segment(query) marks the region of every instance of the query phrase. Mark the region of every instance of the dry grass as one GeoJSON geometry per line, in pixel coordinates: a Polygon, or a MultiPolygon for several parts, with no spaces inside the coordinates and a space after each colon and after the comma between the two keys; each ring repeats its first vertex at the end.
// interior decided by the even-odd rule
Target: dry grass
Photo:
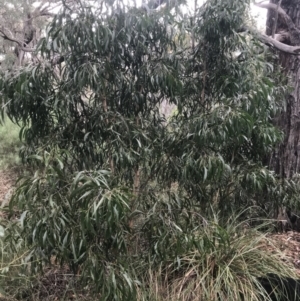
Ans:
{"type": "MultiPolygon", "coordinates": [[[[260,277],[266,277],[266,275],[275,274],[284,277],[297,278],[297,273],[292,264],[289,256],[281,252],[279,244],[270,237],[257,231],[250,229],[240,232],[230,232],[230,228],[224,232],[220,229],[223,234],[227,231],[228,237],[223,241],[217,230],[211,231],[214,227],[209,227],[198,238],[199,245],[191,250],[173,260],[162,263],[155,268],[150,268],[143,281],[144,285],[139,295],[141,300],[145,300],[145,293],[150,298],[146,300],[165,301],[217,301],[221,300],[236,301],[241,300],[253,301],[270,300],[257,278],[260,277]]],[[[278,291],[278,294],[283,293],[278,291]]]]}

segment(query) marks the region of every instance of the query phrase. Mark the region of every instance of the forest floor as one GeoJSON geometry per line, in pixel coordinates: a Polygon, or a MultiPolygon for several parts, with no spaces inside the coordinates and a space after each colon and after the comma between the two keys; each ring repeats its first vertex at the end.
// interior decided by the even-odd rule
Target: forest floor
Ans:
{"type": "MultiPolygon", "coordinates": [[[[3,208],[8,202],[10,198],[13,191],[16,180],[17,179],[19,175],[19,171],[17,167],[15,168],[8,168],[4,170],[0,170],[0,208],[3,208]]],[[[0,211],[0,217],[4,217],[4,215],[3,211],[0,211]]]]}
{"type": "Polygon", "coordinates": [[[279,233],[275,233],[269,234],[269,236],[279,247],[282,253],[284,260],[289,259],[290,263],[292,263],[296,269],[299,276],[300,278],[300,232],[289,231],[287,232],[279,233]]]}
{"type": "Polygon", "coordinates": [[[16,181],[17,171],[13,169],[7,169],[5,170],[0,170],[0,199],[3,204],[4,199],[5,201],[9,196],[11,191],[12,191],[15,181],[16,181]]]}

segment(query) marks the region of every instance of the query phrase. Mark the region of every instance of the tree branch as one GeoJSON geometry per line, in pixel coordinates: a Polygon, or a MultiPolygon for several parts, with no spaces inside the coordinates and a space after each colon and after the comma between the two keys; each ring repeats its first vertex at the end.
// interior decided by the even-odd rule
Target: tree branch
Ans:
{"type": "Polygon", "coordinates": [[[278,32],[278,33],[274,35],[274,38],[275,40],[283,43],[284,42],[288,42],[286,41],[290,42],[290,36],[289,32],[285,31],[282,31],[278,32]]]}
{"type": "Polygon", "coordinates": [[[264,34],[263,34],[256,32],[253,34],[262,42],[266,44],[270,45],[276,49],[283,52],[294,55],[299,55],[300,53],[300,46],[291,46],[283,43],[264,34]]]}
{"type": "Polygon", "coordinates": [[[17,40],[16,38],[8,36],[1,28],[0,30],[0,36],[5,40],[7,40],[15,43],[19,45],[20,49],[27,52],[34,52],[35,50],[35,48],[31,48],[25,47],[23,46],[27,44],[23,41],[17,40]]]}
{"type": "MultiPolygon", "coordinates": [[[[297,37],[295,37],[297,42],[299,41],[300,31],[295,25],[291,18],[288,15],[280,6],[272,3],[261,3],[263,2],[258,3],[254,2],[255,5],[259,7],[273,10],[279,14],[283,19],[287,25],[288,28],[291,34],[291,36],[295,36],[295,34],[296,32],[297,37]]],[[[292,40],[291,42],[293,42],[292,40]]],[[[296,42],[295,44],[297,44],[296,42]]]]}
{"type": "Polygon", "coordinates": [[[278,4],[277,5],[275,16],[275,18],[272,30],[272,38],[276,37],[275,36],[275,33],[277,28],[278,16],[278,10],[280,6],[281,8],[281,4],[282,0],[279,0],[278,4]]]}
{"type": "MultiPolygon", "coordinates": [[[[35,18],[43,16],[52,16],[56,15],[52,13],[49,11],[49,8],[52,9],[54,8],[51,8],[49,2],[48,5],[44,6],[47,2],[48,1],[44,1],[33,11],[32,16],[33,16],[32,19],[35,18]]],[[[57,7],[56,5],[55,7],[57,7]]]]}

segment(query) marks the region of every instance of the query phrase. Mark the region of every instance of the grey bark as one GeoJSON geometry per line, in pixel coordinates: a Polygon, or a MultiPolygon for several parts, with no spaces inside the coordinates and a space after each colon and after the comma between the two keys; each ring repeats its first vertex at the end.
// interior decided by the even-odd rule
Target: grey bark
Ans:
{"type": "MultiPolygon", "coordinates": [[[[284,140],[278,148],[270,155],[270,166],[283,178],[290,178],[296,173],[300,173],[300,87],[300,55],[293,55],[279,51],[279,63],[282,67],[282,71],[287,75],[289,85],[293,88],[286,97],[286,110],[284,110],[274,118],[274,122],[284,133],[284,140]]],[[[300,45],[300,0],[282,0],[277,24],[275,34],[280,34],[284,32],[289,34],[289,38],[284,41],[287,46],[296,47],[300,45]]],[[[272,34],[272,29],[274,25],[276,14],[274,7],[277,7],[279,0],[270,0],[271,6],[273,3],[273,8],[269,6],[267,21],[267,26],[266,33],[268,36],[272,34]]]]}

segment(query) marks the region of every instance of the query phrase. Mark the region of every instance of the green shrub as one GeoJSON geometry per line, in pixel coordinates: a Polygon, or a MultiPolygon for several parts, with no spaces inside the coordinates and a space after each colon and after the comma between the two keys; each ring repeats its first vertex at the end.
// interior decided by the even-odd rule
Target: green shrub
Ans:
{"type": "MultiPolygon", "coordinates": [[[[23,177],[18,186],[9,204],[13,216],[17,216],[20,209],[22,213],[18,223],[10,223],[6,228],[6,240],[11,243],[12,248],[24,238],[24,243],[30,247],[30,252],[27,259],[30,263],[28,267],[34,273],[43,272],[45,265],[50,265],[53,260],[60,266],[68,266],[74,274],[80,274],[82,282],[87,285],[91,284],[91,291],[100,294],[109,300],[124,300],[125,295],[128,300],[134,300],[136,281],[130,274],[131,266],[127,261],[128,257],[130,206],[131,197],[126,188],[114,186],[110,178],[110,173],[104,170],[96,171],[84,171],[71,174],[65,169],[61,159],[56,153],[45,153],[41,156],[35,156],[33,159],[43,166],[34,176],[23,177]]],[[[61,156],[67,154],[61,152],[61,156]]]]}
{"type": "Polygon", "coordinates": [[[249,228],[250,220],[239,222],[240,216],[225,221],[215,216],[213,220],[205,219],[201,214],[201,208],[190,200],[182,198],[174,192],[166,193],[160,198],[145,195],[140,201],[135,212],[131,211],[133,197],[125,187],[115,186],[110,173],[103,171],[86,171],[73,174],[67,174],[58,154],[46,153],[40,157],[36,156],[35,160],[43,162],[44,168],[21,182],[11,200],[10,207],[13,213],[14,208],[23,212],[17,223],[6,226],[6,237],[13,247],[24,239],[29,248],[27,258],[28,268],[35,273],[41,272],[54,261],[61,267],[66,266],[79,276],[82,287],[88,287],[90,293],[100,300],[190,300],[208,300],[212,301],[227,300],[259,301],[262,295],[267,300],[267,294],[256,278],[274,274],[284,277],[296,277],[294,270],[281,260],[282,255],[266,234],[259,233],[259,228],[253,229],[249,228]]]}
{"type": "MultiPolygon", "coordinates": [[[[284,190],[273,172],[263,165],[266,156],[282,138],[282,134],[271,122],[272,116],[282,108],[282,99],[287,89],[272,80],[272,66],[264,61],[263,46],[252,36],[239,32],[247,16],[250,1],[230,0],[211,0],[195,13],[193,22],[177,13],[176,5],[171,1],[165,9],[152,11],[146,9],[123,7],[122,1],[104,1],[97,8],[84,5],[84,1],[76,1],[73,7],[64,3],[62,10],[48,27],[47,36],[39,42],[39,60],[0,79],[1,101],[11,119],[24,125],[20,133],[26,144],[20,155],[36,172],[21,178],[10,203],[11,216],[19,219],[15,226],[7,226],[6,231],[12,247],[22,241],[30,248],[29,267],[33,273],[42,272],[54,260],[60,267],[67,265],[100,300],[117,301],[153,298],[174,300],[178,299],[212,301],[220,299],[243,300],[257,300],[261,288],[255,278],[270,273],[288,275],[292,271],[278,260],[278,256],[265,251],[261,246],[268,241],[255,230],[245,229],[235,220],[225,221],[233,210],[260,204],[280,199],[284,190]],[[158,110],[163,102],[177,106],[177,112],[166,121],[158,110]],[[220,220],[205,220],[212,208],[220,211],[220,220]],[[193,47],[189,47],[186,39],[189,34],[193,36],[193,47]],[[166,294],[160,293],[167,287],[166,294]]],[[[285,189],[295,190],[293,185],[286,185],[285,189]]]]}

